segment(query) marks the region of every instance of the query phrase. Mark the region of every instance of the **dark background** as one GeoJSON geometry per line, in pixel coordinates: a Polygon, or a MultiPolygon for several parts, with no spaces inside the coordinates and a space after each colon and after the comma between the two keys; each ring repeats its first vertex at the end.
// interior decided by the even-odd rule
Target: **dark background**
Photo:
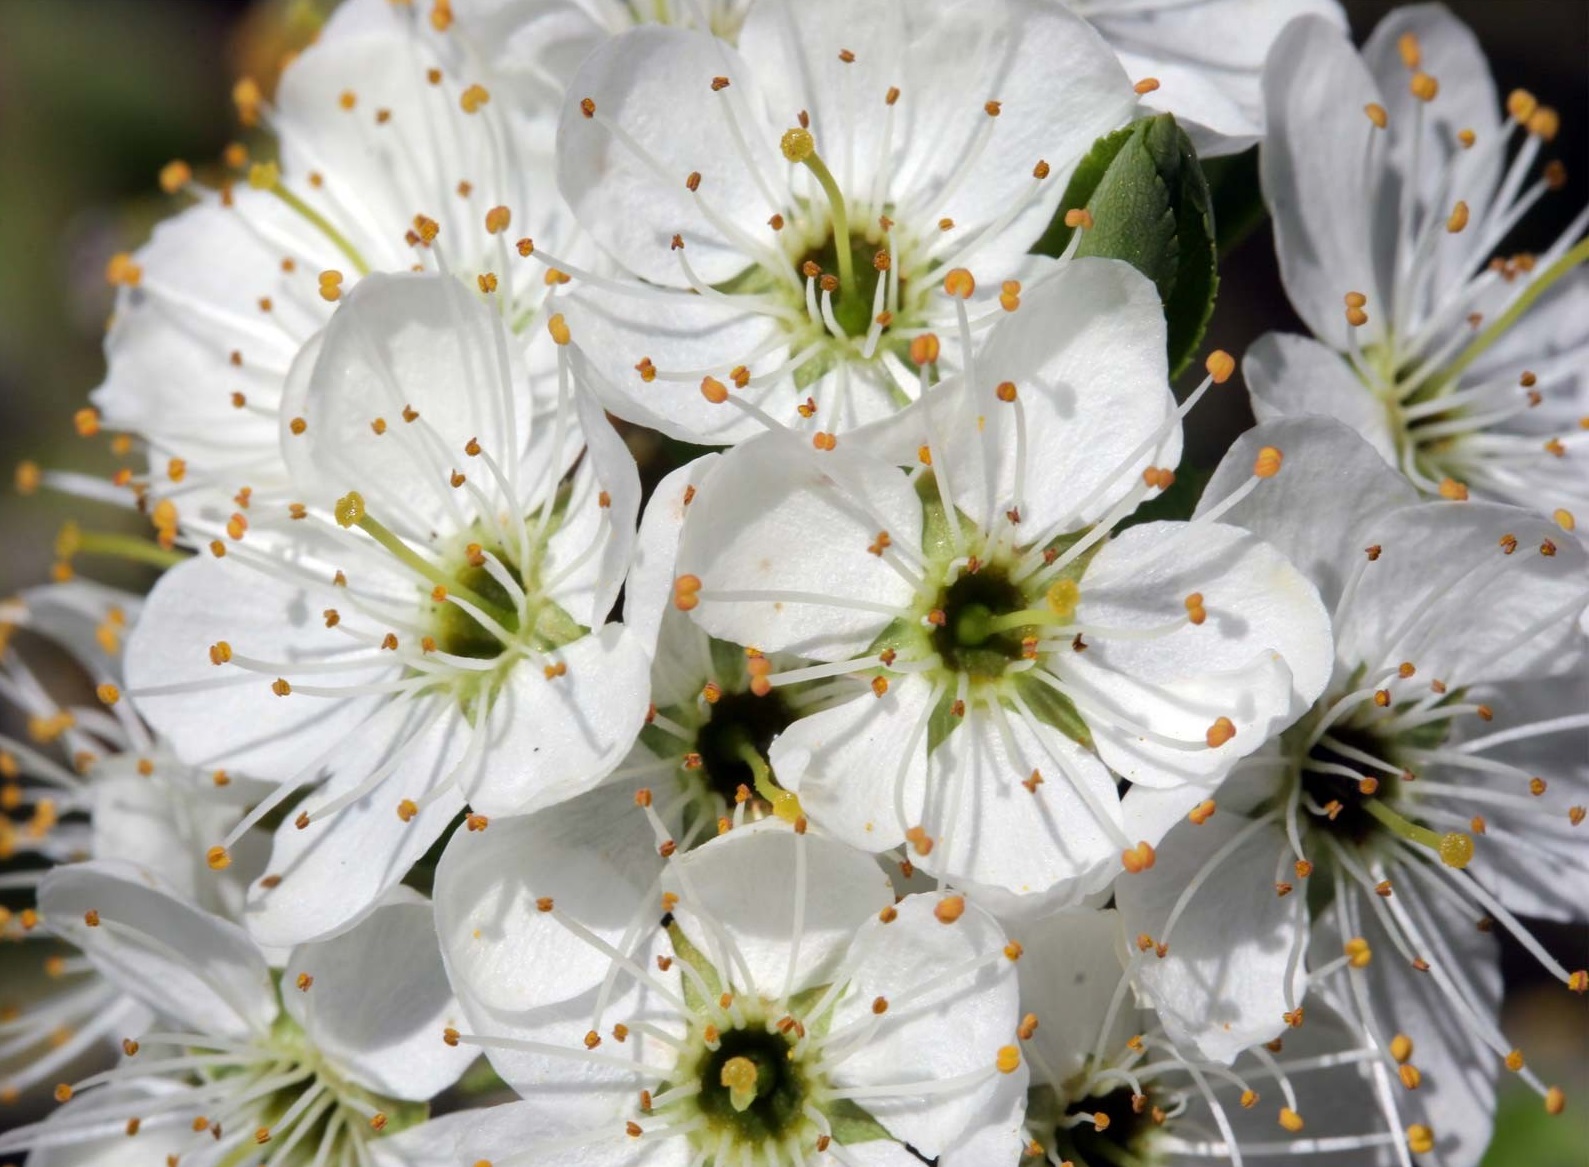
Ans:
{"type": "MultiPolygon", "coordinates": [[[[198,162],[214,158],[237,133],[228,96],[233,78],[246,73],[268,83],[281,56],[312,33],[326,0],[0,0],[0,472],[6,501],[0,505],[0,597],[47,578],[56,531],[67,516],[104,530],[130,521],[112,511],[41,494],[21,502],[9,488],[10,468],[26,458],[47,466],[108,467],[103,449],[76,439],[70,419],[104,371],[99,342],[112,298],[102,274],[109,255],[141,244],[155,220],[178,209],[155,185],[159,166],[177,156],[198,162]]],[[[1489,56],[1500,93],[1522,85],[1562,112],[1562,127],[1553,151],[1569,168],[1567,191],[1545,198],[1508,247],[1540,251],[1566,226],[1589,186],[1589,0],[1448,0],[1448,7],[1474,28],[1489,56]]],[[[1537,1098],[1523,1090],[1507,1090],[1487,1167],[1580,1167],[1589,1162],[1589,1012],[1514,945],[1506,945],[1506,1032],[1514,1036],[1541,1077],[1568,1090],[1568,1115],[1547,1121],[1537,1098]]],[[[1253,339],[1271,329],[1301,330],[1281,287],[1266,224],[1229,252],[1222,263],[1220,297],[1205,348],[1221,347],[1239,356],[1253,339]]],[[[1250,419],[1238,381],[1200,407],[1188,461],[1210,467],[1250,419]]],[[[1589,964],[1589,928],[1541,926],[1538,935],[1571,969],[1589,964]]],[[[1386,0],[1343,0],[1358,40],[1392,5],[1386,0]]],[[[84,562],[96,577],[137,587],[149,582],[144,570],[113,561],[84,562]]],[[[17,965],[0,950],[0,1005],[19,987],[17,965]]]]}

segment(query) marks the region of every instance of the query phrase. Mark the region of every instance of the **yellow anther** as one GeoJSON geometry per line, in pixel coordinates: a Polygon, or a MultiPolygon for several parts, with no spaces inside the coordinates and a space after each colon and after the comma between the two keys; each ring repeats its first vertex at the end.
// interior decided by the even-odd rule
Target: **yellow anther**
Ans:
{"type": "Polygon", "coordinates": [[[1251,1109],[1259,1100],[1259,1095],[1250,1089],[1245,1089],[1239,1097],[1240,1105],[1245,1109],[1251,1109]]]}
{"type": "Polygon", "coordinates": [[[258,84],[251,77],[243,77],[235,83],[231,96],[238,113],[239,121],[245,126],[253,126],[258,124],[260,107],[263,103],[263,94],[258,84]]]}
{"type": "Polygon", "coordinates": [[[958,895],[949,895],[940,899],[934,909],[935,918],[942,924],[951,924],[957,921],[964,913],[966,905],[963,897],[958,895]]]}
{"type": "Polygon", "coordinates": [[[780,149],[786,159],[792,163],[800,163],[812,155],[815,150],[814,138],[808,129],[796,127],[787,131],[781,136],[780,149]]]}
{"type": "Polygon", "coordinates": [[[997,1070],[1004,1074],[1012,1074],[1020,1067],[1021,1059],[1019,1047],[1012,1045],[1005,1045],[998,1050],[996,1061],[997,1070]]]}
{"type": "Polygon", "coordinates": [[[1209,748],[1214,749],[1221,747],[1236,736],[1236,729],[1232,721],[1227,717],[1221,716],[1208,728],[1205,734],[1205,741],[1209,748]]]}
{"type": "Polygon", "coordinates": [[[1439,482],[1438,491],[1440,496],[1452,501],[1466,501],[1469,496],[1467,485],[1448,477],[1439,482]]]}
{"type": "Polygon", "coordinates": [[[1528,133],[1546,142],[1552,141],[1560,130],[1560,117],[1556,110],[1550,107],[1540,106],[1527,120],[1528,133]]]}
{"type": "Polygon", "coordinates": [[[1564,1111],[1566,1103],[1565,1095],[1561,1088],[1553,1086],[1547,1090],[1544,1100],[1544,1107],[1547,1113],[1553,1116],[1559,1115],[1564,1111]]]}
{"type": "Polygon", "coordinates": [[[1271,446],[1261,448],[1255,460],[1253,470],[1254,475],[1260,478],[1266,479],[1274,477],[1280,471],[1283,460],[1283,454],[1278,448],[1271,446]]]}
{"type": "Polygon", "coordinates": [[[166,164],[161,170],[159,176],[159,185],[165,194],[175,194],[186,186],[193,178],[191,167],[185,161],[175,160],[166,164]]]}
{"type": "Polygon", "coordinates": [[[1349,958],[1349,964],[1354,968],[1365,968],[1371,963],[1372,953],[1368,943],[1363,937],[1355,937],[1346,941],[1343,947],[1345,955],[1349,958]]]}
{"type": "Polygon", "coordinates": [[[556,313],[547,322],[548,331],[554,342],[560,346],[567,346],[571,340],[571,334],[565,318],[562,313],[556,313]]]}
{"type": "Polygon", "coordinates": [[[107,682],[98,685],[96,689],[96,695],[101,702],[108,706],[116,704],[120,699],[120,689],[114,684],[107,682]]]}
{"type": "Polygon", "coordinates": [[[708,375],[702,379],[700,390],[703,397],[712,404],[722,404],[728,400],[729,393],[726,385],[718,379],[708,375]]]}
{"type": "Polygon", "coordinates": [[[1431,102],[1437,97],[1439,90],[1439,84],[1436,78],[1426,73],[1418,72],[1413,75],[1409,83],[1409,91],[1417,99],[1424,102],[1431,102]]]}
{"type": "Polygon", "coordinates": [[[975,290],[975,280],[971,272],[965,268],[954,268],[946,276],[943,283],[944,291],[951,296],[968,300],[975,290]]]}
{"type": "Polygon", "coordinates": [[[1156,853],[1153,847],[1145,841],[1140,841],[1137,845],[1123,851],[1121,856],[1122,866],[1127,873],[1138,874],[1152,868],[1156,862],[1156,853]]]}
{"type": "Polygon", "coordinates": [[[328,302],[336,302],[342,294],[341,287],[344,278],[342,272],[335,270],[327,270],[320,273],[319,278],[319,295],[328,302]]]}
{"type": "Polygon", "coordinates": [[[465,113],[474,114],[490,101],[490,92],[483,86],[477,83],[467,87],[460,96],[460,106],[465,113]]]}
{"type": "Polygon", "coordinates": [[[1524,1055],[1520,1049],[1513,1049],[1505,1056],[1504,1063],[1507,1069],[1512,1072],[1519,1072],[1524,1068],[1525,1062],[1524,1055]]]}
{"type": "Polygon", "coordinates": [[[1407,1035],[1398,1033],[1391,1040],[1389,1050],[1394,1060],[1400,1063],[1405,1063],[1412,1055],[1414,1047],[1411,1039],[1407,1035]]]}
{"type": "Polygon", "coordinates": [[[1553,520],[1565,531],[1573,531],[1576,525],[1575,518],[1571,512],[1563,508],[1559,508],[1553,511],[1553,520]]]}
{"type": "Polygon", "coordinates": [[[1520,124],[1525,124],[1539,107],[1538,99],[1529,91],[1520,88],[1512,90],[1506,101],[1506,108],[1508,115],[1520,124]]]}
{"type": "Polygon", "coordinates": [[[1420,44],[1416,35],[1410,31],[1402,34],[1399,38],[1397,44],[1399,54],[1405,67],[1410,70],[1417,70],[1420,66],[1422,61],[1420,44]]]}
{"type": "Polygon", "coordinates": [[[1064,223],[1068,228],[1087,230],[1092,228],[1095,222],[1091,212],[1085,208],[1073,208],[1065,212],[1064,223]]]}
{"type": "Polygon", "coordinates": [[[105,271],[106,280],[112,287],[135,287],[141,282],[142,268],[126,253],[116,253],[107,263],[105,271]]]}
{"type": "Polygon", "coordinates": [[[1133,86],[1135,92],[1139,95],[1145,95],[1155,91],[1160,88],[1160,83],[1157,79],[1149,77],[1141,80],[1133,86]]]}
{"type": "Polygon", "coordinates": [[[1304,1128],[1304,1122],[1301,1116],[1295,1111],[1287,1107],[1280,1110],[1279,1117],[1279,1123],[1287,1132],[1298,1133],[1304,1128]]]}
{"type": "Polygon", "coordinates": [[[1235,362],[1233,357],[1227,352],[1223,350],[1214,350],[1208,357],[1205,363],[1205,369],[1215,384],[1223,384],[1228,380],[1235,370],[1235,362]]]}
{"type": "Polygon", "coordinates": [[[1388,123],[1388,115],[1384,106],[1378,103],[1368,103],[1364,108],[1364,112],[1376,128],[1384,129],[1388,123]]]}
{"type": "Polygon", "coordinates": [[[1417,1090],[1421,1084],[1421,1073],[1416,1066],[1406,1063],[1398,1067],[1398,1076],[1404,1087],[1409,1090],[1417,1090]]]}
{"type": "Polygon", "coordinates": [[[231,858],[229,852],[224,846],[217,845],[209,848],[206,853],[206,864],[212,870],[219,871],[224,870],[231,865],[231,858]]]}
{"type": "Polygon", "coordinates": [[[511,222],[511,212],[508,207],[499,205],[488,210],[485,217],[485,223],[488,233],[495,235],[504,232],[509,226],[511,222]]]}
{"type": "Polygon", "coordinates": [[[1434,1147],[1434,1135],[1432,1129],[1424,1124],[1414,1124],[1406,1129],[1406,1136],[1408,1149],[1415,1154],[1426,1154],[1432,1151],[1434,1147]]]}
{"type": "Polygon", "coordinates": [[[1449,233],[1460,233],[1468,224],[1470,216],[1468,204],[1464,201],[1457,201],[1447,221],[1447,229],[1449,233]]]}
{"type": "Polygon", "coordinates": [[[915,337],[911,340],[909,353],[912,363],[918,366],[922,366],[934,363],[939,359],[941,348],[940,340],[935,334],[925,333],[915,337]]]}

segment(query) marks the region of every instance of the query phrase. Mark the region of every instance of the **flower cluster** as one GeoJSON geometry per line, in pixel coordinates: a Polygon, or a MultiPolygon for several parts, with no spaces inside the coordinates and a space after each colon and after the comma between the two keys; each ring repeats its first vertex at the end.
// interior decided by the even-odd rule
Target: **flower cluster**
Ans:
{"type": "Polygon", "coordinates": [[[1500,98],[1470,32],[1436,4],[1397,10],[1357,49],[1333,0],[544,0],[346,0],[270,93],[244,78],[233,94],[249,139],[211,168],[171,162],[160,185],[189,204],[107,269],[118,290],[104,381],[76,422],[122,460],[109,480],[25,463],[17,481],[132,510],[141,536],[66,529],[54,580],[3,604],[0,924],[44,986],[0,1017],[0,1102],[51,1087],[61,1106],[0,1136],[0,1152],[52,1167],[1016,1167],[1150,1167],[1310,1156],[1376,1167],[1472,1167],[1489,1144],[1499,1075],[1517,1075],[1554,1115],[1567,1104],[1500,1026],[1499,932],[1579,996],[1589,975],[1536,940],[1526,918],[1583,920],[1589,899],[1589,557],[1573,516],[1589,504],[1588,210],[1541,254],[1498,254],[1523,216],[1566,181],[1546,151],[1560,119],[1524,89],[1500,98]],[[1182,460],[1205,395],[1233,394],[1236,357],[1204,351],[1201,380],[1171,388],[1198,345],[1217,282],[1203,158],[1254,149],[1286,291],[1311,335],[1266,335],[1239,362],[1258,422],[1210,468],[1182,460]],[[161,569],[146,597],[79,579],[79,560],[109,552],[161,569]]]}

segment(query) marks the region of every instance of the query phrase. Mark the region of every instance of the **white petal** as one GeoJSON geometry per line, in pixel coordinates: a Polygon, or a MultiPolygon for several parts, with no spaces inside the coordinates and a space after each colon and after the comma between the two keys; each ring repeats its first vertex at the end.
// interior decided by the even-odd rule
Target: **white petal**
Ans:
{"type": "MultiPolygon", "coordinates": [[[[1061,5],[1025,0],[977,0],[924,7],[901,0],[859,8],[842,0],[819,0],[794,7],[752,6],[740,37],[742,51],[766,86],[769,106],[780,113],[808,109],[817,147],[852,200],[872,193],[880,159],[887,166],[889,200],[929,223],[946,216],[968,233],[995,220],[1030,191],[1032,167],[1042,158],[1058,172],[1046,189],[1045,209],[1052,213],[1069,170],[1097,138],[1129,120],[1136,104],[1129,81],[1097,34],[1061,5]],[[892,150],[882,153],[890,113],[884,96],[892,86],[900,91],[893,109],[892,150]],[[1002,109],[990,127],[984,103],[998,100],[1002,109]],[[986,146],[972,160],[972,143],[987,132],[986,146]],[[961,166],[969,170],[953,187],[951,178],[961,166]],[[853,61],[840,60],[841,49],[853,53],[853,61]]],[[[1025,225],[1041,233],[1047,214],[1025,225]]]]}
{"type": "Polygon", "coordinates": [[[1281,829],[1272,823],[1257,827],[1236,813],[1220,812],[1200,825],[1183,821],[1166,836],[1151,870],[1123,876],[1116,884],[1117,904],[1127,936],[1143,934],[1169,947],[1164,959],[1150,954],[1139,966],[1138,986],[1151,1001],[1171,1038],[1209,1059],[1228,1063],[1246,1047],[1274,1038],[1286,1027],[1282,1014],[1300,999],[1306,982],[1301,960],[1302,934],[1307,925],[1305,890],[1281,898],[1275,891],[1276,874],[1288,870],[1289,846],[1281,829]],[[1169,933],[1165,931],[1173,909],[1216,856],[1220,861],[1209,869],[1169,933]],[[1245,831],[1245,838],[1222,857],[1219,851],[1245,831]]]}
{"type": "Polygon", "coordinates": [[[246,919],[251,932],[263,944],[276,948],[336,935],[359,921],[431,846],[462,807],[463,797],[455,785],[439,791],[465,762],[473,730],[448,696],[388,705],[364,725],[326,763],[332,777],[304,801],[300,810],[310,818],[302,830],[291,816],[278,827],[268,870],[281,879],[273,887],[254,886],[246,919]],[[330,816],[318,819],[315,812],[385,769],[385,776],[369,794],[330,816]],[[422,808],[410,821],[402,820],[398,804],[409,799],[422,808]]]}
{"type": "Polygon", "coordinates": [[[1118,52],[1132,79],[1154,78],[1161,86],[1144,100],[1147,105],[1173,113],[1191,135],[1200,158],[1235,153],[1258,141],[1263,130],[1260,78],[1267,54],[1285,25],[1301,15],[1318,15],[1345,30],[1345,19],[1336,0],[1206,0],[1141,7],[1127,6],[1117,14],[1109,2],[1083,2],[1078,6],[1118,52]]]}
{"type": "Polygon", "coordinates": [[[586,445],[586,455],[575,472],[563,521],[550,540],[547,559],[542,569],[550,597],[585,627],[600,627],[612,610],[629,569],[635,545],[641,488],[635,460],[593,399],[582,393],[575,403],[586,445]]]}
{"type": "Polygon", "coordinates": [[[1149,465],[1176,466],[1180,455],[1180,426],[1169,423],[1176,406],[1168,384],[1162,305],[1152,283],[1125,262],[1083,258],[1061,266],[1037,286],[1023,292],[1021,308],[998,324],[976,357],[976,382],[946,394],[952,406],[932,395],[915,408],[932,412],[921,424],[946,448],[944,461],[957,506],[988,524],[1012,505],[1020,506],[1023,523],[1038,531],[1066,519],[1058,530],[1072,531],[1095,521],[1140,483],[1140,472],[1149,465]],[[1024,481],[1017,481],[1018,412],[1027,426],[1024,481]],[[997,399],[994,387],[1008,380],[1017,386],[1019,401],[1010,405],[997,399]],[[1136,453],[1162,431],[1163,439],[1136,453]]]}
{"type": "Polygon", "coordinates": [[[154,876],[123,863],[96,861],[57,868],[44,878],[39,890],[39,909],[61,934],[79,946],[104,976],[163,1015],[199,1034],[243,1038],[265,1034],[279,1011],[275,991],[263,954],[242,929],[182,901],[159,884],[154,876]],[[84,918],[97,912],[99,924],[90,927],[84,918]]]}
{"type": "MultiPolygon", "coordinates": [[[[1306,708],[1324,688],[1334,664],[1328,617],[1313,586],[1274,548],[1239,528],[1207,523],[1151,523],[1129,528],[1102,548],[1081,578],[1077,623],[1098,628],[1085,652],[1055,654],[1051,659],[1058,676],[1079,681],[1078,701],[1097,703],[1100,697],[1127,720],[1195,743],[1219,715],[1229,717],[1238,730],[1235,740],[1216,750],[1177,750],[1145,740],[1136,745],[1129,730],[1112,731],[1096,718],[1087,718],[1106,762],[1125,775],[1110,746],[1160,759],[1169,769],[1209,774],[1221,753],[1229,760],[1255,749],[1269,733],[1306,708]],[[1202,595],[1206,621],[1196,626],[1187,619],[1186,597],[1202,595]],[[1174,631],[1142,639],[1109,636],[1105,630],[1164,630],[1174,631]]],[[[1131,766],[1134,781],[1154,782],[1150,775],[1131,766]]]]}
{"type": "Polygon", "coordinates": [[[1242,372],[1250,393],[1254,414],[1262,423],[1306,415],[1334,418],[1362,436],[1388,465],[1396,465],[1396,439],[1391,429],[1388,410],[1337,352],[1310,338],[1281,333],[1267,333],[1254,342],[1243,358],[1242,372]]]}
{"type": "MultiPolygon", "coordinates": [[[[830,1079],[838,1086],[877,1086],[938,1081],[995,1067],[999,1048],[1014,1043],[1019,998],[1014,963],[1000,955],[979,971],[965,973],[922,993],[921,986],[975,958],[1001,952],[1007,939],[994,919],[972,904],[954,923],[944,924],[934,915],[941,896],[929,894],[906,897],[890,924],[875,918],[862,925],[849,955],[850,988],[834,1011],[833,1032],[854,1024],[870,1027],[866,1042],[834,1067],[830,1079]],[[891,1005],[880,1021],[872,1014],[875,998],[884,997],[891,1005]]],[[[920,1095],[903,1088],[897,1096],[867,1099],[865,1108],[897,1137],[930,1158],[953,1146],[969,1126],[985,1120],[1007,1077],[994,1071],[984,1083],[949,1094],[920,1095]]],[[[1011,1077],[1026,1078],[1024,1062],[1011,1077]]]]}
{"type": "MultiPolygon", "coordinates": [[[[727,384],[730,370],[743,364],[753,376],[767,378],[787,362],[791,350],[778,339],[786,327],[779,320],[715,298],[686,293],[627,296],[578,287],[561,305],[588,371],[582,375],[614,414],[683,441],[713,445],[740,441],[764,431],[763,423],[730,403],[714,404],[701,395],[701,381],[708,373],[727,384]],[[648,358],[657,371],[656,380],[645,381],[636,367],[648,358]]],[[[795,404],[805,396],[795,394],[785,375],[731,390],[734,396],[793,422],[795,404]]]]}
{"type": "Polygon", "coordinates": [[[1231,447],[1202,494],[1196,513],[1202,515],[1250,480],[1258,451],[1268,445],[1283,451],[1283,469],[1222,515],[1222,522],[1246,528],[1285,554],[1318,589],[1324,603],[1332,612],[1341,597],[1343,584],[1364,550],[1354,539],[1357,530],[1372,518],[1418,501],[1417,491],[1352,430],[1330,419],[1302,417],[1262,424],[1243,435],[1231,447]]]}
{"type": "Polygon", "coordinates": [[[61,645],[97,679],[107,679],[118,684],[124,683],[119,625],[135,626],[143,605],[143,597],[81,578],[64,583],[38,586],[21,591],[14,603],[5,604],[4,621],[29,628],[61,645]],[[108,627],[113,635],[102,638],[102,630],[108,627]],[[107,652],[107,645],[116,646],[107,652]]]}
{"type": "Polygon", "coordinates": [[[678,614],[672,603],[674,570],[683,523],[691,500],[719,459],[716,454],[706,454],[671,472],[655,487],[646,506],[635,545],[634,562],[625,585],[624,623],[649,646],[656,645],[667,612],[678,614]]]}
{"type": "Polygon", "coordinates": [[[634,1139],[623,1136],[622,1120],[614,1116],[608,1120],[610,1132],[593,1128],[587,1115],[569,1109],[558,1092],[547,1091],[527,1100],[453,1112],[372,1143],[369,1150],[375,1167],[455,1167],[482,1162],[511,1162],[529,1167],[684,1167],[692,1153],[686,1138],[634,1139]],[[577,1147],[582,1135],[589,1138],[590,1146],[577,1147]],[[547,1149],[564,1143],[564,1150],[547,1149]]]}
{"type": "Polygon", "coordinates": [[[1370,137],[1382,134],[1363,112],[1366,104],[1386,101],[1368,70],[1338,26],[1317,17],[1305,17],[1290,24],[1277,39],[1266,66],[1263,81],[1267,135],[1259,157],[1264,196],[1272,214],[1283,282],[1290,300],[1313,333],[1339,352],[1348,348],[1343,298],[1351,290],[1367,295],[1369,320],[1358,339],[1365,345],[1378,339],[1391,320],[1389,256],[1376,243],[1377,215],[1394,214],[1393,195],[1383,191],[1378,168],[1369,166],[1370,137]]]}
{"type": "MultiPolygon", "coordinates": [[[[1501,131],[1502,107],[1484,52],[1473,32],[1441,4],[1417,4],[1397,8],[1380,21],[1362,49],[1362,60],[1383,91],[1394,149],[1391,160],[1399,181],[1410,174],[1417,185],[1419,208],[1442,219],[1451,213],[1451,204],[1432,205],[1435,198],[1464,199],[1476,213],[1489,208],[1507,158],[1507,150],[1462,149],[1457,140],[1458,132],[1472,130],[1479,142],[1493,142],[1501,131]],[[1412,96],[1398,42],[1406,33],[1416,36],[1422,59],[1419,68],[1441,82],[1437,99],[1424,104],[1412,96]],[[1413,152],[1415,134],[1419,140],[1416,157],[1413,152]]],[[[1473,230],[1439,235],[1432,297],[1438,302],[1455,281],[1470,277],[1489,257],[1475,250],[1485,245],[1484,233],[1473,230]]]]}
{"type": "MultiPolygon", "coordinates": [[[[464,447],[472,438],[510,474],[528,440],[530,414],[518,344],[508,342],[499,317],[448,275],[376,275],[366,278],[346,296],[326,331],[312,365],[291,377],[282,409],[283,447],[297,486],[310,502],[328,507],[351,490],[363,494],[371,515],[396,530],[421,538],[436,530],[458,529],[461,515],[473,515],[471,500],[448,484],[449,472],[466,466],[464,447]],[[308,423],[302,434],[291,434],[287,423],[299,417],[308,423]],[[404,421],[405,408],[419,412],[414,422],[404,421]]],[[[501,497],[489,473],[470,465],[471,476],[493,501],[501,497]]]]}
{"type": "Polygon", "coordinates": [[[478,1053],[464,1045],[449,1046],[436,1036],[445,1028],[461,1025],[461,1013],[449,986],[440,955],[430,903],[415,893],[401,889],[349,931],[333,939],[294,948],[286,963],[283,980],[284,1004],[317,1051],[356,1083],[383,1096],[423,1102],[455,1082],[478,1053]],[[300,976],[312,978],[307,988],[299,989],[300,976]]]}
{"type": "Polygon", "coordinates": [[[930,755],[931,779],[923,812],[926,829],[935,842],[931,853],[914,860],[920,867],[955,880],[1002,889],[1022,898],[1035,898],[1061,887],[1090,890],[1100,874],[1118,864],[1119,805],[1113,778],[1100,760],[1050,725],[1007,711],[1008,739],[992,713],[974,708],[930,755]],[[1043,781],[1030,790],[1024,785],[1037,770],[1043,781]]]}
{"type": "Polygon", "coordinates": [[[610,624],[544,657],[566,666],[566,672],[548,676],[539,658],[519,661],[492,700],[485,726],[484,762],[466,794],[476,810],[489,815],[525,813],[560,802],[590,788],[619,764],[644,724],[649,702],[649,651],[639,636],[620,624],[610,624]]]}
{"type": "Polygon", "coordinates": [[[682,287],[685,281],[670,239],[682,234],[693,270],[707,284],[721,283],[752,265],[742,241],[748,237],[776,247],[766,219],[783,207],[767,202],[760,181],[780,189],[787,165],[776,153],[777,136],[764,116],[753,73],[733,49],[705,34],[652,26],[635,28],[606,42],[585,60],[569,89],[558,132],[558,183],[579,221],[614,258],[650,282],[682,287]],[[719,91],[711,85],[716,76],[728,76],[732,85],[719,91]],[[686,189],[686,177],[700,174],[698,193],[686,189]],[[596,115],[585,117],[580,103],[593,100],[596,115]],[[610,133],[608,125],[619,127],[622,137],[610,133]]]}
{"type": "Polygon", "coordinates": [[[894,543],[919,548],[922,524],[921,505],[909,480],[899,470],[841,446],[830,452],[813,451],[791,435],[769,434],[728,451],[692,504],[679,549],[679,571],[697,576],[704,584],[694,619],[712,635],[769,651],[787,651],[820,659],[840,659],[863,650],[912,599],[913,585],[867,549],[885,529],[894,543]],[[780,592],[789,598],[713,600],[713,593],[780,592]]]}
{"type": "Polygon", "coordinates": [[[732,980],[739,990],[772,997],[832,982],[857,928],[894,901],[888,876],[870,855],[816,835],[800,836],[774,819],[762,824],[733,830],[684,855],[668,868],[663,885],[680,896],[676,915],[686,936],[703,952],[716,952],[719,936],[734,954],[732,980]]]}
{"type": "Polygon", "coordinates": [[[1475,502],[1458,504],[1439,502],[1408,507],[1375,519],[1361,530],[1365,545],[1379,545],[1381,553],[1365,566],[1350,602],[1337,614],[1336,631],[1340,659],[1385,668],[1410,660],[1422,675],[1457,685],[1548,675],[1572,667],[1583,638],[1567,617],[1589,601],[1589,573],[1583,545],[1549,521],[1513,507],[1475,502]],[[1516,552],[1508,556],[1501,542],[1507,535],[1517,539],[1516,552]],[[1548,622],[1552,612],[1561,612],[1560,621],[1548,622]],[[1548,542],[1553,553],[1540,552],[1548,542]]]}
{"type": "Polygon", "coordinates": [[[625,934],[659,915],[655,887],[663,866],[646,817],[634,805],[635,783],[611,784],[535,815],[496,821],[484,832],[456,831],[437,868],[434,900],[437,926],[452,982],[467,1005],[501,1015],[526,1013],[574,999],[601,984],[611,965],[609,957],[557,921],[563,915],[615,948],[623,945],[625,934]],[[538,911],[537,900],[550,898],[557,914],[538,911]]]}
{"type": "MultiPolygon", "coordinates": [[[[305,577],[325,579],[325,586],[298,584],[253,569],[233,555],[218,559],[202,553],[164,573],[154,587],[126,648],[127,683],[140,713],[192,765],[202,768],[222,766],[263,777],[285,779],[322,757],[380,704],[379,696],[355,696],[340,700],[275,695],[272,675],[212,665],[209,647],[224,640],[240,655],[276,662],[325,661],[341,656],[367,658],[367,648],[325,627],[321,610],[342,603],[330,583],[332,568],[316,556],[303,555],[305,577]]],[[[392,680],[401,669],[396,663],[379,663],[336,674],[336,683],[354,686],[392,680]]]]}
{"type": "Polygon", "coordinates": [[[825,833],[868,851],[883,851],[900,844],[908,827],[919,824],[920,804],[927,774],[927,736],[925,725],[933,690],[921,676],[894,676],[881,699],[868,691],[794,722],[771,744],[770,761],[780,783],[799,794],[804,811],[825,833]],[[902,821],[895,805],[903,804],[906,821],[902,821]]]}
{"type": "Polygon", "coordinates": [[[1110,1054],[1123,1048],[1127,1039],[1138,1032],[1139,1015],[1129,995],[1122,1004],[1108,1033],[1099,1033],[1125,969],[1122,957],[1125,939],[1117,911],[1069,910],[1025,925],[1017,935],[1025,951],[1018,965],[1022,1011],[1037,1014],[1040,1024],[1026,1045],[1045,1070],[1053,1075],[1056,1086],[1081,1071],[1095,1048],[1110,1054]]]}

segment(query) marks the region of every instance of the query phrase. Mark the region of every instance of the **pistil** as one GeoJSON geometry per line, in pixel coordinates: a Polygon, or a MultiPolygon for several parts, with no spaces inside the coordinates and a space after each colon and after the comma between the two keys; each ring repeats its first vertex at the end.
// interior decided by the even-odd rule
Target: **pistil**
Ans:
{"type": "Polygon", "coordinates": [[[781,141],[782,154],[791,162],[804,164],[816,178],[829,200],[841,290],[852,291],[856,289],[851,243],[845,200],[836,180],[815,148],[814,139],[809,130],[801,127],[786,131],[781,141]]]}

